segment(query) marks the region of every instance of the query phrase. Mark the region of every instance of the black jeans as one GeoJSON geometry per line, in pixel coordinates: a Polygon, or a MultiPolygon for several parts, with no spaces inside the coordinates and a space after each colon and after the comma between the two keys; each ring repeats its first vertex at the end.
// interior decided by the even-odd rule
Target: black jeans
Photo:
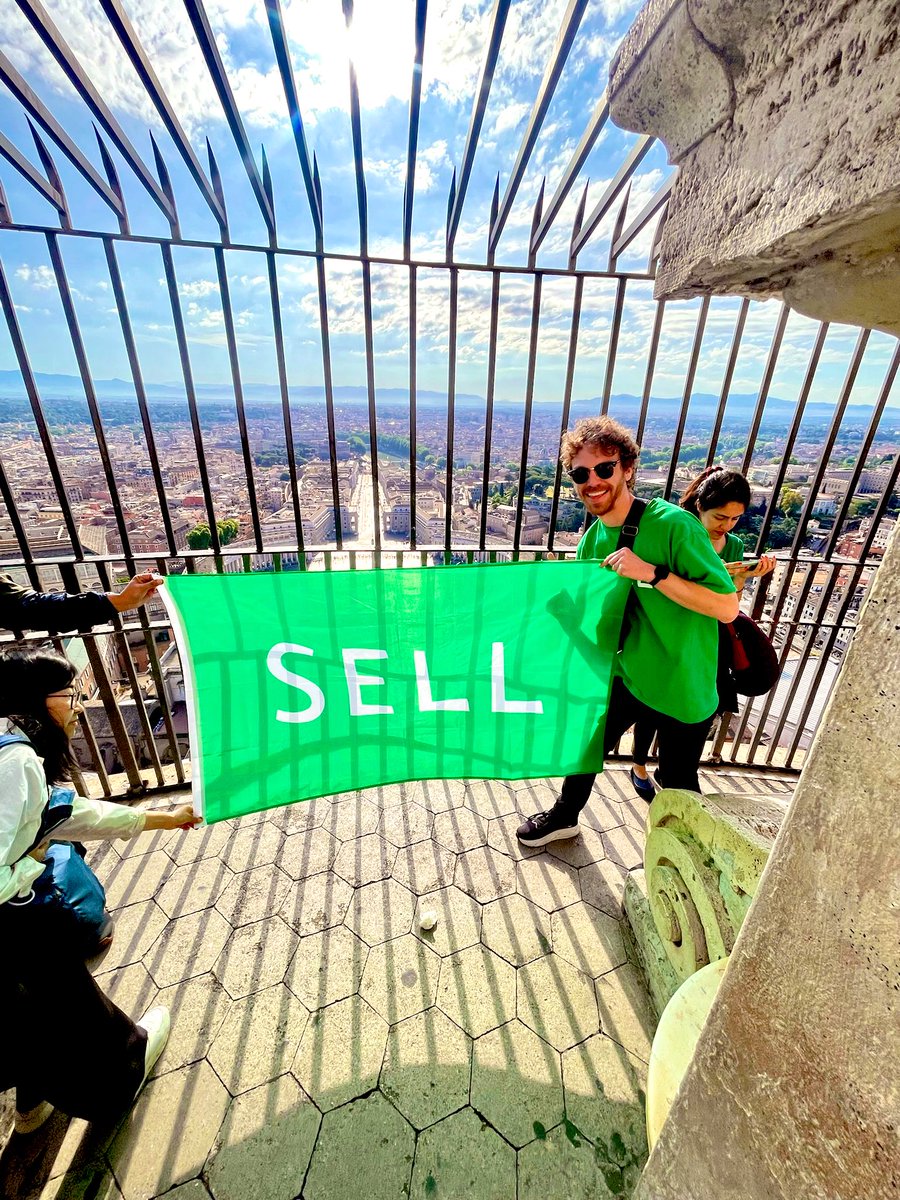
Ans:
{"type": "Polygon", "coordinates": [[[17,1108],[30,1108],[45,1099],[66,1114],[90,1120],[106,1120],[118,1116],[130,1106],[143,1079],[146,1034],[105,996],[91,976],[77,946],[72,946],[70,932],[52,905],[29,905],[18,907],[0,904],[0,943],[4,960],[0,980],[0,1090],[17,1087],[17,1108]]]}
{"type": "MultiPolygon", "coordinates": [[[[703,746],[708,734],[714,714],[700,722],[691,724],[682,722],[652,709],[637,699],[627,688],[620,677],[613,681],[604,737],[604,754],[608,754],[623,733],[638,721],[646,721],[657,729],[659,746],[659,780],[663,786],[699,791],[698,768],[703,746]]],[[[596,774],[571,775],[565,779],[557,806],[574,819],[588,801],[596,774]]]]}

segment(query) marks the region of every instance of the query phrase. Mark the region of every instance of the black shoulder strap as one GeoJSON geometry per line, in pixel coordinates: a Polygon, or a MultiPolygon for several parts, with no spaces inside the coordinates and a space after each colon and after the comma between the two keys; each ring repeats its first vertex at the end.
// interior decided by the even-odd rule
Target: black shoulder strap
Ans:
{"type": "Polygon", "coordinates": [[[625,548],[633,550],[634,544],[642,517],[648,506],[648,501],[634,496],[626,519],[620,531],[616,549],[625,548]]]}

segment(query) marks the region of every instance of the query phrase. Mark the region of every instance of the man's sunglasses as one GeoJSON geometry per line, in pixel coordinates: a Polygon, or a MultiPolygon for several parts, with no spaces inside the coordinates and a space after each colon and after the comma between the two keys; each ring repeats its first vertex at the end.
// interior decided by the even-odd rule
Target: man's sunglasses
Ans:
{"type": "Polygon", "coordinates": [[[607,480],[612,477],[620,460],[609,460],[594,464],[592,468],[581,466],[572,468],[568,473],[573,482],[579,485],[586,483],[590,477],[591,471],[600,479],[607,480]]]}

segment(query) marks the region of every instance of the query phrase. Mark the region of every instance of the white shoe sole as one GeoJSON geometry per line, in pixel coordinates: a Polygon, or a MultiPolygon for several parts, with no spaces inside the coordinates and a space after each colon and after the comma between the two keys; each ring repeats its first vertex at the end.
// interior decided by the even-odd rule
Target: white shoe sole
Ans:
{"type": "Polygon", "coordinates": [[[517,833],[517,839],[523,845],[529,847],[540,847],[551,842],[559,840],[568,840],[574,838],[579,835],[580,829],[577,823],[575,826],[558,829],[536,838],[524,838],[517,833]]]}

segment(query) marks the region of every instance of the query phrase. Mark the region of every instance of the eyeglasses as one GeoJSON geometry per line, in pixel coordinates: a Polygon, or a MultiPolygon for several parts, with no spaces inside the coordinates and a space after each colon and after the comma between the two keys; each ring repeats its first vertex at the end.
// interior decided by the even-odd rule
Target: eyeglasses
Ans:
{"type": "Polygon", "coordinates": [[[579,485],[586,483],[590,477],[591,471],[600,479],[607,480],[612,477],[620,460],[606,460],[595,464],[591,468],[583,466],[574,467],[568,473],[573,482],[579,485]]]}
{"type": "Polygon", "coordinates": [[[59,698],[67,698],[69,702],[69,708],[73,711],[77,703],[82,700],[82,696],[77,689],[68,689],[64,691],[48,694],[48,698],[58,697],[59,698]]]}

